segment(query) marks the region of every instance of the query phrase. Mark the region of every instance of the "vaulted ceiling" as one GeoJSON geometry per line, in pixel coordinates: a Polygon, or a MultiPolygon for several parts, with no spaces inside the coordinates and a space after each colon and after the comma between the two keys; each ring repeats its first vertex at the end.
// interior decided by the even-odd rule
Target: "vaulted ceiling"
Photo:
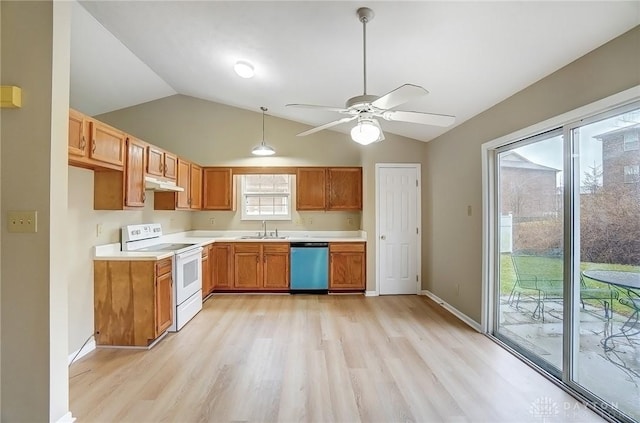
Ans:
{"type": "MultiPolygon", "coordinates": [[[[259,112],[260,105],[267,107],[272,115],[312,125],[320,125],[342,116],[332,112],[284,107],[288,103],[307,103],[342,107],[347,98],[363,94],[362,25],[355,14],[358,7],[367,6],[374,10],[375,17],[367,26],[368,94],[381,95],[405,83],[421,85],[431,92],[426,96],[402,105],[397,109],[456,115],[456,126],[619,35],[640,24],[640,2],[609,1],[467,2],[374,1],[368,4],[346,1],[85,1],[73,4],[71,67],[71,106],[95,115],[178,93],[259,112]],[[242,79],[233,72],[236,60],[247,60],[255,66],[256,75],[251,79],[242,79]]],[[[428,142],[449,129],[408,123],[382,121],[384,131],[428,142]]],[[[350,124],[334,127],[337,131],[348,132],[350,124]]]]}

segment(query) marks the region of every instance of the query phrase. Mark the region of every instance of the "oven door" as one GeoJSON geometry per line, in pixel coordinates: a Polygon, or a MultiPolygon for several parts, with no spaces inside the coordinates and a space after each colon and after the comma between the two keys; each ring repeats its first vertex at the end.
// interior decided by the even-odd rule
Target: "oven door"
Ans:
{"type": "Polygon", "coordinates": [[[202,247],[198,247],[175,255],[175,278],[174,283],[176,287],[176,306],[178,306],[194,294],[200,292],[202,288],[202,247]]]}

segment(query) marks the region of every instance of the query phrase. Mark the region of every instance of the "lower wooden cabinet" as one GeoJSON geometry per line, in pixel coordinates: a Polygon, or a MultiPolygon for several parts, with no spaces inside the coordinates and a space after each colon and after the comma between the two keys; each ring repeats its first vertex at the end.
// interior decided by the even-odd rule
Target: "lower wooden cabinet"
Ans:
{"type": "Polygon", "coordinates": [[[94,261],[94,311],[95,339],[97,345],[132,346],[147,347],[171,326],[173,317],[173,298],[172,257],[158,261],[94,261]]]}
{"type": "Polygon", "coordinates": [[[202,297],[203,299],[208,296],[211,292],[213,288],[213,271],[211,251],[212,245],[204,245],[202,253],[202,297]]]}
{"type": "Polygon", "coordinates": [[[330,261],[329,282],[329,291],[351,291],[364,290],[366,285],[366,260],[365,256],[366,252],[365,243],[330,243],[329,248],[330,261]]]}
{"type": "Polygon", "coordinates": [[[289,290],[289,257],[290,249],[288,243],[273,243],[235,243],[233,248],[234,278],[233,290],[242,291],[253,291],[257,290],[284,291],[289,290]]]}
{"type": "Polygon", "coordinates": [[[233,279],[234,272],[233,267],[233,248],[232,244],[226,243],[216,243],[211,246],[210,257],[212,280],[212,288],[214,291],[229,290],[233,289],[234,284],[233,279]]]}

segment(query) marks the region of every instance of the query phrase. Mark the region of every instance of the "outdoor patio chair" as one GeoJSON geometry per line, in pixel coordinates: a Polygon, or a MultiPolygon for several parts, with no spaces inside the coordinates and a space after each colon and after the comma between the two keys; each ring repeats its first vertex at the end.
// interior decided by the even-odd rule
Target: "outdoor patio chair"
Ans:
{"type": "MultiPolygon", "coordinates": [[[[532,298],[536,306],[531,316],[535,319],[541,319],[544,323],[545,302],[551,300],[563,300],[563,263],[560,257],[537,255],[511,254],[511,258],[516,277],[515,282],[508,299],[508,303],[518,307],[522,294],[532,298]]],[[[602,288],[586,286],[581,274],[580,283],[580,299],[583,310],[585,306],[584,300],[597,300],[603,303],[605,319],[610,320],[612,313],[611,305],[618,296],[617,291],[604,284],[602,288]]]]}

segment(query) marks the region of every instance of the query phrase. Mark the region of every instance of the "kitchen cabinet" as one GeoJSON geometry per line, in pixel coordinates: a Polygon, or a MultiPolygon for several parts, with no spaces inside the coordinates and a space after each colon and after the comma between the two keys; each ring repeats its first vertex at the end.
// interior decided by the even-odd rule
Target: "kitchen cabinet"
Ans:
{"type": "Polygon", "coordinates": [[[177,192],[154,192],[154,208],[157,210],[198,210],[202,208],[202,168],[195,164],[179,158],[177,160],[176,185],[183,188],[183,191],[177,192]]]}
{"type": "Polygon", "coordinates": [[[177,156],[152,145],[147,146],[147,152],[146,173],[149,175],[175,181],[177,173],[177,156]]]}
{"type": "Polygon", "coordinates": [[[234,267],[233,248],[232,244],[226,243],[217,243],[217,242],[212,245],[210,255],[210,261],[212,268],[212,280],[213,290],[231,290],[234,286],[233,280],[234,274],[234,267]]]}
{"type": "Polygon", "coordinates": [[[202,254],[202,297],[203,299],[208,296],[211,292],[213,288],[212,265],[211,245],[207,245],[203,247],[202,254]]]}
{"type": "Polygon", "coordinates": [[[173,302],[172,257],[158,261],[94,261],[94,311],[95,339],[97,345],[137,346],[142,347],[149,346],[170,327],[173,317],[173,302]]]}
{"type": "Polygon", "coordinates": [[[358,167],[349,168],[345,167],[343,168],[327,168],[327,175],[328,180],[327,211],[353,210],[362,210],[362,168],[358,167]]]}
{"type": "Polygon", "coordinates": [[[303,168],[298,168],[296,172],[296,209],[300,211],[325,210],[326,204],[326,168],[307,167],[303,168]]]}
{"type": "Polygon", "coordinates": [[[89,117],[75,110],[69,109],[68,159],[69,164],[90,169],[100,169],[123,170],[125,162],[125,147],[126,133],[89,117]]]}
{"type": "Polygon", "coordinates": [[[227,167],[205,167],[203,170],[203,209],[208,210],[226,210],[230,211],[235,209],[232,169],[227,167]]]}
{"type": "Polygon", "coordinates": [[[118,171],[102,169],[95,169],[94,178],[94,209],[99,210],[115,210],[136,209],[144,207],[146,197],[144,185],[144,178],[145,174],[144,170],[147,144],[142,141],[132,137],[128,137],[126,141],[126,165],[124,171],[118,171]]]}
{"type": "Polygon", "coordinates": [[[273,243],[234,243],[234,286],[235,290],[267,290],[272,291],[285,290],[289,289],[289,243],[273,243]]]}
{"type": "Polygon", "coordinates": [[[329,250],[330,262],[329,291],[355,291],[364,290],[366,285],[366,274],[365,243],[329,243],[329,250]]]}
{"type": "Polygon", "coordinates": [[[330,168],[302,167],[297,169],[296,176],[296,210],[301,211],[323,210],[330,211],[353,211],[362,210],[362,167],[340,167],[330,168]]]}

